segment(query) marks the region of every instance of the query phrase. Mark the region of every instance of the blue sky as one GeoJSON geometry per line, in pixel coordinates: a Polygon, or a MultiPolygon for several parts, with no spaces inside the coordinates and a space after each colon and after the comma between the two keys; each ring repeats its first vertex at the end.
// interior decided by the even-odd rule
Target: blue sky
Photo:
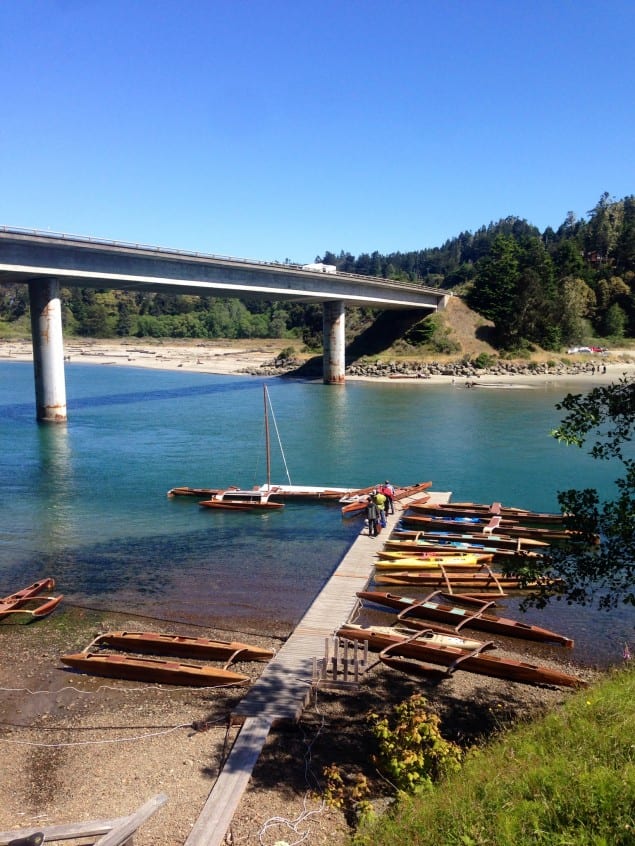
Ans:
{"type": "Polygon", "coordinates": [[[618,200],[635,192],[635,3],[630,0],[385,0],[206,0],[0,0],[0,71],[4,85],[0,123],[0,224],[266,260],[308,262],[327,250],[388,253],[437,246],[452,237],[512,214],[541,228],[560,226],[569,211],[583,218],[605,191],[618,200]]]}

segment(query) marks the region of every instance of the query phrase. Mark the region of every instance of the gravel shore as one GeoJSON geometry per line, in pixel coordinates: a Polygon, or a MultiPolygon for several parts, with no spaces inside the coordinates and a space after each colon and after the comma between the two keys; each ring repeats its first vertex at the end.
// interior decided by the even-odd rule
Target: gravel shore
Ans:
{"type": "MultiPolygon", "coordinates": [[[[154,794],[167,793],[168,803],[138,832],[136,846],[182,846],[202,809],[239,729],[227,720],[245,688],[198,689],[153,685],[95,678],[70,671],[59,662],[60,655],[82,649],[100,632],[110,629],[148,629],[200,635],[197,631],[69,606],[30,626],[0,624],[0,741],[6,749],[0,789],[0,831],[128,815],[154,794]]],[[[364,677],[358,690],[318,690],[298,724],[274,726],[257,763],[248,788],[240,801],[230,827],[228,843],[271,846],[279,839],[292,843],[307,832],[306,844],[337,846],[346,842],[352,820],[345,808],[336,810],[323,805],[324,767],[335,764],[349,777],[363,772],[371,787],[371,798],[384,803],[392,792],[369,760],[371,745],[366,716],[371,711],[385,711],[413,692],[423,692],[442,719],[443,736],[467,744],[480,741],[503,726],[556,706],[572,691],[533,687],[460,672],[440,684],[429,683],[377,666],[364,677]]],[[[567,667],[567,654],[559,648],[503,643],[502,648],[529,658],[539,655],[539,661],[567,667]]],[[[205,631],[205,635],[224,640],[239,639],[277,650],[286,635],[205,631]]],[[[263,664],[241,664],[239,670],[257,679],[263,664]]],[[[589,680],[592,672],[566,667],[589,680]]]]}

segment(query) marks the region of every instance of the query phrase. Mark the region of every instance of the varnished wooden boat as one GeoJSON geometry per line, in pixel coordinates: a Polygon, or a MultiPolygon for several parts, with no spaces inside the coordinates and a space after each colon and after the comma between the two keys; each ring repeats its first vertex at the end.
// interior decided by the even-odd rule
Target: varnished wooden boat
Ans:
{"type": "Polygon", "coordinates": [[[375,564],[376,570],[384,571],[397,570],[420,571],[437,571],[441,568],[456,571],[477,571],[487,562],[480,562],[477,555],[467,554],[463,556],[438,556],[425,558],[409,557],[402,557],[394,559],[380,559],[375,564]]]}
{"type": "Polygon", "coordinates": [[[63,599],[63,595],[55,596],[41,596],[42,592],[54,588],[55,580],[49,577],[38,581],[27,587],[7,596],[0,600],[0,620],[17,614],[18,619],[22,616],[28,623],[47,616],[54,611],[63,599]]]}
{"type": "Polygon", "coordinates": [[[61,656],[61,662],[74,669],[93,675],[130,680],[197,687],[232,686],[243,686],[249,684],[250,680],[248,676],[223,668],[207,665],[201,666],[184,662],[148,657],[142,658],[121,654],[80,652],[61,656]]]}
{"type": "Polygon", "coordinates": [[[218,641],[205,638],[139,631],[111,631],[98,636],[90,646],[107,646],[116,649],[145,654],[166,655],[204,660],[243,661],[268,661],[275,655],[272,650],[258,647],[237,641],[218,641]]]}
{"type": "Polygon", "coordinates": [[[479,674],[513,680],[519,682],[577,688],[587,686],[584,681],[564,672],[522,661],[518,661],[477,650],[471,651],[452,646],[434,643],[424,639],[413,639],[398,633],[388,634],[368,628],[352,628],[345,625],[337,631],[339,637],[354,641],[366,641],[372,651],[379,652],[381,657],[389,664],[403,670],[409,670],[409,665],[398,659],[412,659],[420,664],[411,666],[415,672],[419,669],[426,671],[426,665],[420,662],[431,662],[435,665],[447,668],[447,675],[459,669],[479,674]]]}
{"type": "Polygon", "coordinates": [[[495,529],[497,534],[501,534],[513,537],[519,536],[549,543],[565,541],[574,537],[574,533],[563,528],[549,527],[535,527],[510,521],[501,521],[500,518],[486,519],[475,517],[461,517],[425,516],[418,514],[407,514],[402,516],[401,523],[405,526],[413,529],[427,532],[440,530],[449,531],[468,531],[475,534],[488,535],[495,529]]]}
{"type": "Polygon", "coordinates": [[[423,641],[427,643],[439,645],[452,646],[465,650],[484,649],[488,650],[496,648],[493,642],[486,642],[471,638],[468,638],[453,632],[442,632],[430,629],[410,629],[406,627],[374,626],[369,627],[351,623],[345,623],[346,630],[356,630],[362,632],[369,631],[389,636],[396,635],[400,638],[410,638],[418,642],[423,641]]]}
{"type": "Polygon", "coordinates": [[[402,618],[414,618],[435,620],[464,628],[476,629],[529,640],[557,644],[572,648],[575,643],[572,639],[560,634],[538,626],[528,624],[509,618],[501,617],[487,612],[487,603],[478,603],[475,609],[466,608],[437,593],[420,600],[378,591],[364,591],[356,593],[359,598],[396,610],[402,618]]]}
{"type": "Polygon", "coordinates": [[[436,589],[451,592],[466,592],[473,596],[475,591],[488,592],[518,591],[526,587],[531,588],[532,584],[523,586],[518,578],[507,576],[497,572],[471,573],[449,572],[443,569],[431,572],[425,572],[406,570],[397,570],[385,572],[376,572],[373,578],[376,584],[409,585],[425,588],[432,590],[436,589]]]}
{"type": "Polygon", "coordinates": [[[527,523],[533,525],[553,525],[564,526],[564,515],[550,512],[537,512],[511,506],[504,506],[500,503],[485,504],[470,502],[450,502],[448,503],[428,503],[411,506],[412,510],[426,514],[452,515],[463,516],[467,515],[487,517],[500,516],[505,519],[511,519],[519,523],[527,523]]]}
{"type": "Polygon", "coordinates": [[[442,530],[400,530],[395,534],[401,539],[419,539],[425,541],[455,541],[461,543],[487,544],[499,548],[505,548],[514,551],[521,549],[528,549],[539,550],[548,548],[549,544],[545,541],[523,536],[512,537],[501,532],[486,534],[479,532],[465,532],[442,530]]]}
{"type": "Polygon", "coordinates": [[[284,507],[284,503],[272,500],[270,492],[261,489],[253,490],[241,490],[232,488],[220,492],[209,499],[199,501],[200,506],[211,509],[232,510],[257,510],[280,509],[284,507]]]}
{"type": "Polygon", "coordinates": [[[462,541],[439,538],[433,539],[424,537],[423,533],[415,533],[416,537],[401,539],[403,532],[393,535],[385,544],[386,549],[406,552],[419,551],[439,552],[450,550],[455,554],[460,552],[467,553],[479,553],[490,554],[494,556],[513,557],[519,556],[534,557],[540,553],[533,550],[522,549],[514,549],[506,547],[501,547],[487,541],[480,542],[472,541],[462,541]]]}

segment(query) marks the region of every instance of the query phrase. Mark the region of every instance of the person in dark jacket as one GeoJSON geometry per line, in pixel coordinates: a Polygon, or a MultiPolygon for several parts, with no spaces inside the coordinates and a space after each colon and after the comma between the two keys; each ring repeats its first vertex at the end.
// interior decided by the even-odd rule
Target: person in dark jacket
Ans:
{"type": "Polygon", "coordinates": [[[373,497],[367,497],[366,515],[368,523],[369,536],[376,536],[379,534],[380,510],[373,497]]]}

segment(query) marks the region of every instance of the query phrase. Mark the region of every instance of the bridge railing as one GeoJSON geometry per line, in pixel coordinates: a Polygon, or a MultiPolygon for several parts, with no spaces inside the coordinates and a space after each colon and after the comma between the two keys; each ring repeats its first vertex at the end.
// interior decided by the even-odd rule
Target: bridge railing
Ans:
{"type": "MultiPolygon", "coordinates": [[[[65,233],[0,225],[0,233],[22,235],[95,245],[140,250],[153,253],[195,258],[225,261],[253,266],[267,266],[282,270],[288,269],[294,272],[301,272],[316,275],[322,275],[320,271],[313,271],[304,269],[303,265],[289,262],[279,262],[245,258],[165,247],[65,233]]],[[[339,270],[333,275],[347,278],[362,280],[368,283],[378,283],[406,289],[416,289],[445,296],[451,293],[446,290],[382,277],[368,276],[339,270]]]]}

